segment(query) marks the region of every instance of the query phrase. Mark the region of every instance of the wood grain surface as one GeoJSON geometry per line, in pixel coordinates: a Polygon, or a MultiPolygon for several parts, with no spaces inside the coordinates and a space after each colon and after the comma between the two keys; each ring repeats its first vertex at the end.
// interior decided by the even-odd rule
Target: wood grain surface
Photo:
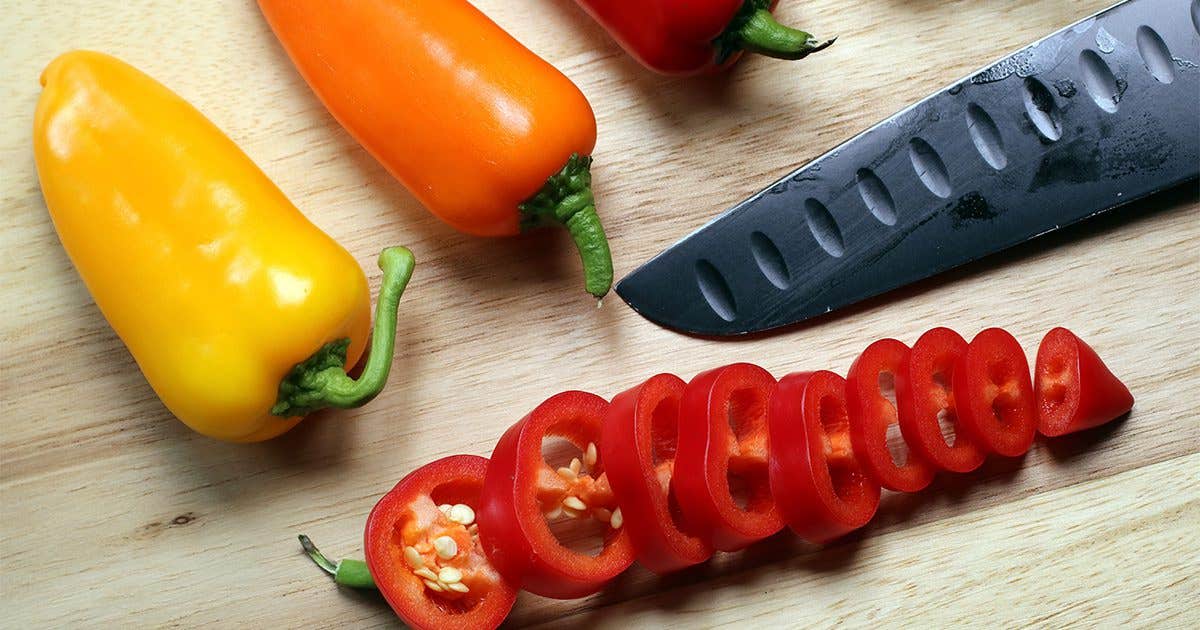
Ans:
{"type": "MultiPolygon", "coordinates": [[[[1081,435],[1038,444],[1020,461],[992,460],[975,474],[942,477],[920,495],[886,495],[877,519],[861,533],[822,550],[786,534],[663,580],[635,567],[599,596],[566,603],[522,595],[510,618],[511,627],[812,626],[1200,626],[1200,438],[1197,190],[1179,190],[804,327],[735,343],[689,338],[656,328],[612,297],[599,309],[582,292],[576,257],[564,235],[552,231],[500,242],[463,237],[436,221],[334,122],[298,77],[251,1],[25,0],[1,11],[0,240],[2,434],[0,438],[0,583],[6,627],[390,627],[398,621],[378,596],[340,591],[301,555],[294,535],[305,531],[333,555],[360,556],[363,519],[380,495],[412,468],[452,453],[487,454],[503,430],[546,397],[566,388],[612,395],[657,372],[672,371],[686,378],[725,361],[753,360],[778,375],[800,368],[844,370],[869,341],[889,336],[910,342],[930,326],[948,325],[967,335],[994,324],[1011,329],[1031,354],[1047,329],[1066,324],[1092,343],[1134,390],[1139,403],[1127,421],[1081,435]],[[165,411],[93,304],[56,239],[39,190],[29,139],[40,71],[55,55],[73,48],[101,49],[130,61],[188,99],[230,135],[315,222],[347,246],[378,288],[377,252],[387,244],[407,244],[418,256],[417,273],[403,301],[397,364],[384,395],[361,411],[319,414],[279,440],[252,446],[219,443],[192,433],[165,411]]],[[[842,39],[830,50],[797,65],[750,58],[726,76],[686,80],[659,77],[642,70],[569,0],[478,0],[480,8],[576,81],[595,106],[601,133],[594,170],[600,207],[610,234],[619,277],[739,199],[918,98],[1059,27],[1105,7],[1110,0],[814,0],[782,2],[782,19],[842,39]]]]}

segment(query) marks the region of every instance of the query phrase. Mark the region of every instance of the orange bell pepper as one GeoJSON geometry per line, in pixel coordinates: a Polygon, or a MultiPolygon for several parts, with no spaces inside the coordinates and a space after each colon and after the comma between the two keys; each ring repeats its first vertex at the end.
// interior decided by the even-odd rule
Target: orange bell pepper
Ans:
{"type": "Polygon", "coordinates": [[[569,229],[583,260],[587,292],[601,298],[612,284],[611,254],[592,198],[589,157],[596,140],[596,121],[588,100],[567,77],[519,43],[466,0],[259,0],[260,8],[297,68],[334,117],[435,215],[459,231],[480,236],[508,236],[538,225],[560,223],[569,229]]]}

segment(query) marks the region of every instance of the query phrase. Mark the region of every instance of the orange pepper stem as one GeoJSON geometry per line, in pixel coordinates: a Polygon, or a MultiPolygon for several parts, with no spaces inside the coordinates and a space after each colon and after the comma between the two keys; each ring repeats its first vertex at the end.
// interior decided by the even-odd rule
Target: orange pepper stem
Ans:
{"type": "Polygon", "coordinates": [[[522,229],[529,229],[553,223],[561,224],[567,228],[579,251],[583,264],[585,279],[585,290],[597,298],[602,298],[611,288],[613,280],[611,253],[604,230],[596,210],[591,186],[590,157],[573,154],[561,170],[548,178],[542,188],[532,197],[520,205],[522,229]]]}
{"type": "Polygon", "coordinates": [[[380,255],[379,264],[385,274],[376,306],[375,322],[368,359],[361,375],[357,380],[350,378],[344,370],[349,339],[341,339],[328,343],[303,362],[296,365],[280,384],[277,401],[270,411],[274,415],[284,417],[304,416],[325,407],[350,408],[359,407],[371,401],[386,384],[393,358],[398,314],[398,303],[411,277],[416,262],[411,251],[403,247],[386,248],[380,255]]]}
{"type": "Polygon", "coordinates": [[[797,60],[829,47],[836,41],[836,37],[826,40],[820,40],[806,32],[780,24],[769,10],[771,0],[747,0],[725,31],[713,42],[717,52],[717,63],[723,63],[737,51],[748,51],[780,59],[797,60]]]}

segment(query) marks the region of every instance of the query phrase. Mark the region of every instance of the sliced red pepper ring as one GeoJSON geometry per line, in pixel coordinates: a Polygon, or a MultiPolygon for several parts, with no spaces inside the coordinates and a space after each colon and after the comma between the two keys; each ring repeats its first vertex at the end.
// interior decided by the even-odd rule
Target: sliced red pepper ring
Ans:
{"type": "Polygon", "coordinates": [[[783,523],[775,505],[768,478],[768,448],[767,405],[776,381],[768,372],[752,364],[739,363],[701,373],[686,386],[681,402],[674,482],[684,519],[710,546],[723,551],[737,551],[782,529],[783,523]],[[744,495],[744,506],[734,495],[744,495]]]}
{"type": "Polygon", "coordinates": [[[1092,348],[1066,328],[1055,328],[1047,334],[1040,345],[1035,366],[1035,390],[1039,432],[1047,436],[1058,436],[1091,428],[1107,423],[1129,412],[1135,401],[1128,388],[1112,373],[1092,348]]]}
{"type": "Polygon", "coordinates": [[[906,345],[894,339],[882,339],[872,344],[856,359],[847,376],[846,394],[850,433],[855,452],[867,472],[886,489],[903,492],[917,492],[927,487],[932,480],[935,470],[918,452],[908,449],[903,464],[897,464],[888,446],[888,429],[899,422],[897,405],[885,395],[885,390],[894,393],[896,376],[905,370],[910,352],[906,345]]]}
{"type": "Polygon", "coordinates": [[[771,487],[784,520],[795,533],[811,543],[824,544],[865,525],[876,513],[882,489],[863,469],[853,449],[845,400],[845,380],[828,370],[809,373],[794,373],[782,378],[770,402],[769,424],[772,443],[788,447],[772,449],[770,459],[770,479],[771,487]]]}
{"type": "Polygon", "coordinates": [[[906,367],[896,374],[896,393],[900,427],[911,453],[916,453],[933,467],[951,472],[964,473],[975,470],[984,462],[986,454],[959,425],[958,414],[952,385],[957,361],[967,350],[968,344],[958,333],[946,328],[935,328],[922,335],[910,350],[906,367]],[[945,435],[942,429],[942,419],[953,428],[953,435],[945,435]]]}
{"type": "Polygon", "coordinates": [[[1017,457],[1026,453],[1032,444],[1037,428],[1037,415],[1027,359],[1018,341],[1010,334],[1002,329],[992,328],[983,331],[976,336],[958,359],[953,377],[953,386],[960,422],[974,440],[986,451],[1009,457],[1017,457]]]}
{"type": "Polygon", "coordinates": [[[580,598],[600,590],[604,584],[629,567],[633,560],[633,549],[599,454],[603,420],[609,404],[600,397],[585,392],[569,391],[551,397],[506,431],[494,449],[483,487],[479,519],[481,542],[491,562],[509,580],[534,594],[561,599],[580,598]],[[605,523],[602,550],[594,556],[570,549],[558,540],[546,519],[593,519],[605,523]],[[542,445],[546,438],[564,438],[581,452],[568,466],[554,469],[543,458],[542,445]]]}
{"type": "Polygon", "coordinates": [[[514,604],[517,591],[489,562],[480,546],[475,518],[488,460],[479,456],[459,455],[437,460],[410,473],[379,501],[368,518],[365,533],[366,562],[378,588],[395,612],[410,626],[421,629],[460,628],[495,628],[505,619],[514,604]]]}
{"type": "Polygon", "coordinates": [[[624,527],[628,533],[638,561],[656,574],[664,574],[706,561],[714,552],[704,541],[686,531],[672,487],[679,427],[679,408],[686,383],[672,374],[660,374],[635,387],[616,396],[610,404],[604,424],[601,442],[601,453],[606,473],[623,515],[624,527]]]}

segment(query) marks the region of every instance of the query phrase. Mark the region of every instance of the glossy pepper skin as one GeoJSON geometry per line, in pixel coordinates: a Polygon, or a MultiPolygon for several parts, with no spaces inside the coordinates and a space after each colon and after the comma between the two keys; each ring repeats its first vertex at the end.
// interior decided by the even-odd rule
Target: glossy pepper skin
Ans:
{"type": "Polygon", "coordinates": [[[744,50],[784,59],[799,59],[830,46],[834,40],[819,40],[808,33],[780,25],[771,14],[777,0],[643,0],[637,3],[626,0],[577,0],[578,4],[598,22],[605,27],[626,51],[651,70],[667,75],[691,75],[715,72],[731,66],[744,50]]]}
{"type": "Polygon", "coordinates": [[[1109,369],[1093,349],[1085,342],[1069,330],[1059,327],[1050,331],[1039,346],[1034,372],[1035,401],[1038,415],[1038,432],[1044,435],[1054,437],[1088,429],[1108,423],[1128,413],[1133,407],[1134,399],[1128,388],[1109,369]]]}
{"type": "Polygon", "coordinates": [[[355,364],[364,352],[371,324],[368,281],[349,253],[307,220],[239,148],[196,109],[155,80],[121,61],[101,53],[78,51],[61,55],[44,70],[34,126],[34,151],[43,194],[60,240],[102,313],[129,349],[153,389],[174,415],[198,433],[229,441],[248,442],[268,439],[289,430],[309,411],[326,406],[355,406],[373,398],[386,380],[393,349],[396,304],[412,270],[412,254],[402,248],[387,249],[380,260],[386,271],[371,358],[358,382],[349,380],[342,366],[355,364]]]}
{"type": "Polygon", "coordinates": [[[609,403],[594,394],[568,390],[548,399],[503,433],[492,453],[482,488],[478,512],[480,542],[492,565],[510,582],[533,594],[559,599],[587,597],[633,564],[634,552],[600,458],[602,427],[609,403]],[[550,520],[573,519],[595,519],[608,525],[588,534],[602,537],[603,549],[594,556],[565,546],[550,528],[550,520]],[[554,470],[546,461],[541,450],[547,438],[563,438],[580,451],[581,457],[568,468],[554,470]]]}
{"type": "Polygon", "coordinates": [[[782,530],[784,523],[771,491],[768,468],[770,447],[768,423],[768,404],[776,382],[769,372],[753,364],[738,363],[702,372],[689,382],[681,397],[673,480],[682,516],[701,538],[716,550],[736,551],[782,530]],[[744,489],[744,504],[739,504],[731,477],[744,489]]]}
{"type": "Polygon", "coordinates": [[[623,529],[627,531],[638,562],[652,571],[661,575],[703,562],[713,555],[713,550],[705,541],[687,531],[678,510],[678,500],[672,485],[679,432],[679,408],[686,385],[677,375],[659,374],[613,398],[606,413],[600,445],[606,474],[623,515],[623,529]]]}
{"type": "Polygon", "coordinates": [[[259,0],[259,7],[303,77],[338,122],[435,215],[461,232],[481,236],[511,236],[538,225],[559,223],[568,228],[582,255],[587,290],[598,297],[608,292],[612,282],[611,254],[592,197],[589,166],[597,135],[595,116],[585,96],[567,77],[519,43],[466,0],[259,0]]]}

